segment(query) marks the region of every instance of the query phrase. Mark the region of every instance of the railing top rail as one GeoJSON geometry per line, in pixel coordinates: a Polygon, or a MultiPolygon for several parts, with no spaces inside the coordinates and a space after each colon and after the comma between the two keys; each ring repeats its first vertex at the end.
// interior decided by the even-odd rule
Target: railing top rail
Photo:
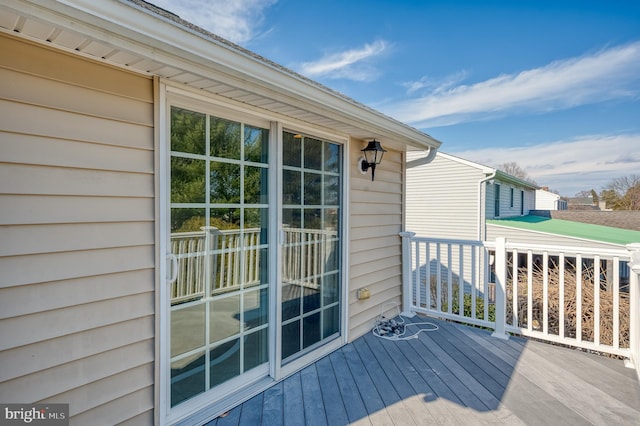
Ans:
{"type": "MultiPolygon", "coordinates": [[[[598,256],[602,258],[609,258],[618,257],[622,260],[626,260],[630,259],[630,254],[628,250],[624,248],[606,248],[598,247],[578,246],[539,244],[527,243],[507,240],[506,245],[506,250],[517,250],[523,252],[531,251],[536,253],[571,254],[577,255],[598,256]]],[[[415,242],[441,244],[448,244],[454,246],[458,245],[477,246],[491,249],[496,247],[495,241],[462,240],[441,238],[436,238],[413,236],[410,241],[415,242]]]]}
{"type": "MultiPolygon", "coordinates": [[[[448,244],[455,245],[465,245],[482,246],[486,244],[486,242],[475,240],[461,240],[440,238],[421,237],[415,236],[411,237],[411,241],[419,242],[432,243],[448,244]]],[[[488,244],[491,245],[491,243],[488,244]]]]}
{"type": "Polygon", "coordinates": [[[506,246],[506,250],[516,250],[553,253],[575,254],[605,257],[619,257],[625,259],[629,259],[629,252],[625,249],[614,249],[593,247],[577,246],[552,245],[546,244],[535,244],[507,241],[506,246]]]}

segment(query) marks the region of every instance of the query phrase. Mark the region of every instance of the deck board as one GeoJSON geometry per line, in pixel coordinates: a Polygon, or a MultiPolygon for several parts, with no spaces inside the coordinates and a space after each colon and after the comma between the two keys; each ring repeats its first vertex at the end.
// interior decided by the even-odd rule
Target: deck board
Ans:
{"type": "Polygon", "coordinates": [[[419,338],[405,341],[387,341],[368,334],[345,346],[286,379],[208,424],[208,426],[243,425],[367,425],[459,425],[492,424],[514,425],[563,424],[611,424],[640,425],[640,386],[635,371],[625,368],[622,361],[513,336],[507,341],[494,338],[485,330],[429,318],[415,317],[412,322],[430,321],[440,326],[437,331],[420,333],[419,338]]]}

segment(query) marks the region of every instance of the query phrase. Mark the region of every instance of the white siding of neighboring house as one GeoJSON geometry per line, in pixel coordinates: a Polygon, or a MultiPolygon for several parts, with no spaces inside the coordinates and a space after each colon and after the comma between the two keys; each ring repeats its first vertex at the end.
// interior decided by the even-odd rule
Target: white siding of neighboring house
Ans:
{"type": "MultiPolygon", "coordinates": [[[[400,306],[402,289],[402,268],[401,241],[399,234],[402,230],[403,202],[402,198],[403,184],[403,176],[401,172],[403,165],[403,152],[390,150],[384,154],[382,163],[375,170],[375,181],[371,182],[371,170],[364,176],[355,166],[350,169],[350,224],[349,237],[350,241],[349,268],[344,271],[348,273],[349,335],[350,341],[370,331],[375,324],[375,319],[381,312],[382,306],[388,302],[395,302],[400,306]],[[357,300],[357,291],[361,288],[369,288],[371,295],[370,299],[357,300]]],[[[361,149],[366,145],[363,141],[352,140],[349,149],[349,164],[354,166],[362,155],[361,149]]]]}
{"type": "MultiPolygon", "coordinates": [[[[479,183],[486,178],[486,171],[467,162],[438,153],[431,163],[407,169],[406,231],[414,232],[420,237],[468,240],[478,240],[484,228],[484,209],[480,205],[479,191],[484,192],[486,183],[479,183]]],[[[455,248],[449,260],[447,249],[443,245],[439,254],[441,275],[444,280],[450,269],[454,277],[461,277],[467,282],[471,282],[472,258],[470,253],[464,253],[463,264],[464,274],[460,274],[460,256],[455,248]]],[[[437,257],[435,246],[430,249],[429,271],[432,277],[436,277],[437,257]]],[[[407,153],[407,161],[419,158],[425,154],[407,153]]],[[[482,274],[483,270],[476,265],[476,273],[482,274]]],[[[426,261],[423,258],[420,263],[423,268],[426,261]]]]}
{"type": "MultiPolygon", "coordinates": [[[[479,206],[478,193],[481,189],[478,182],[486,176],[481,169],[448,158],[439,154],[431,163],[407,169],[406,222],[406,230],[414,232],[419,236],[438,238],[471,239],[478,240],[478,224],[484,222],[484,211],[479,206]]],[[[422,157],[425,153],[407,153],[407,161],[422,157]]]]}
{"type": "Polygon", "coordinates": [[[528,215],[529,211],[535,209],[535,194],[534,190],[515,185],[511,183],[497,180],[495,182],[487,185],[486,198],[486,215],[487,219],[491,219],[512,217],[524,215],[528,215]],[[495,197],[496,185],[500,185],[500,212],[499,216],[495,216],[495,197]],[[523,214],[521,214],[521,191],[524,191],[524,208],[523,214]],[[511,189],[514,189],[514,202],[512,207],[510,198],[511,189]]]}
{"type": "Polygon", "coordinates": [[[155,301],[153,80],[8,36],[0,35],[0,222],[0,400],[4,403],[70,403],[71,424],[114,424],[122,422],[153,423],[154,380],[154,305],[155,301]]]}
{"type": "Polygon", "coordinates": [[[566,204],[561,202],[560,195],[548,191],[542,190],[536,190],[535,197],[535,210],[566,210],[566,204]]]}

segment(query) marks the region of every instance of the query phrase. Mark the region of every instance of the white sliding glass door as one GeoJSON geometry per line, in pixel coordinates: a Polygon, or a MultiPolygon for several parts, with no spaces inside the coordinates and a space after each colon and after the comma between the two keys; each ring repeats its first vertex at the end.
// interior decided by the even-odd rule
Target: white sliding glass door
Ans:
{"type": "Polygon", "coordinates": [[[163,218],[165,232],[163,242],[169,255],[164,269],[171,282],[163,292],[164,309],[160,323],[167,341],[163,348],[164,387],[161,391],[169,421],[187,418],[212,404],[223,407],[228,399],[239,399],[297,369],[342,343],[343,305],[342,287],[343,145],[329,140],[281,130],[279,124],[241,112],[236,113],[177,94],[168,102],[166,150],[166,200],[163,218]]]}
{"type": "Polygon", "coordinates": [[[268,256],[270,248],[268,242],[269,195],[268,180],[268,130],[173,106],[171,110],[171,153],[170,157],[171,189],[170,225],[171,229],[170,250],[177,259],[177,277],[171,286],[170,331],[171,407],[243,375],[261,366],[267,375],[269,344],[268,340],[269,272],[268,256]]]}
{"type": "Polygon", "coordinates": [[[284,132],[282,155],[283,172],[282,199],[282,217],[284,240],[282,261],[281,344],[282,359],[286,361],[338,336],[340,331],[341,259],[340,233],[341,229],[342,169],[342,145],[290,132],[284,132]]]}

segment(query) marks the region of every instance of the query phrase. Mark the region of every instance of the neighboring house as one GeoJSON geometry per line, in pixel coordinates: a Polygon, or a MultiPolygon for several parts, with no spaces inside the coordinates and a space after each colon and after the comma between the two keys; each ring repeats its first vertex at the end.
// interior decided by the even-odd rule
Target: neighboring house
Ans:
{"type": "MultiPolygon", "coordinates": [[[[440,143],[433,138],[139,0],[79,0],[70,2],[13,0],[0,4],[0,242],[0,400],[4,403],[70,403],[71,424],[198,424],[208,420],[370,330],[384,303],[401,300],[402,268],[400,231],[404,230],[405,150],[435,153],[440,143]],[[387,151],[373,181],[356,167],[368,139],[377,138],[387,151]],[[358,300],[358,289],[367,287],[371,298],[358,300]]],[[[483,212],[486,181],[493,178],[488,194],[500,183],[500,217],[527,213],[534,187],[495,171],[444,157],[440,159],[463,169],[459,175],[469,182],[468,195],[456,201],[473,202],[482,194],[483,212]]],[[[443,169],[423,186],[439,186],[451,192],[456,179],[443,169]]],[[[449,202],[451,212],[462,205],[449,202]]],[[[485,208],[493,211],[492,197],[485,208]]]]}
{"type": "Polygon", "coordinates": [[[420,164],[421,154],[409,152],[407,156],[407,230],[425,236],[436,238],[448,238],[472,240],[483,240],[486,236],[485,222],[489,219],[510,217],[527,215],[534,207],[537,186],[499,170],[444,153],[438,151],[434,160],[427,164],[420,164]]]}
{"type": "Polygon", "coordinates": [[[543,188],[544,189],[536,189],[535,198],[535,210],[567,210],[568,204],[566,200],[562,199],[560,195],[549,191],[543,188]]]}

